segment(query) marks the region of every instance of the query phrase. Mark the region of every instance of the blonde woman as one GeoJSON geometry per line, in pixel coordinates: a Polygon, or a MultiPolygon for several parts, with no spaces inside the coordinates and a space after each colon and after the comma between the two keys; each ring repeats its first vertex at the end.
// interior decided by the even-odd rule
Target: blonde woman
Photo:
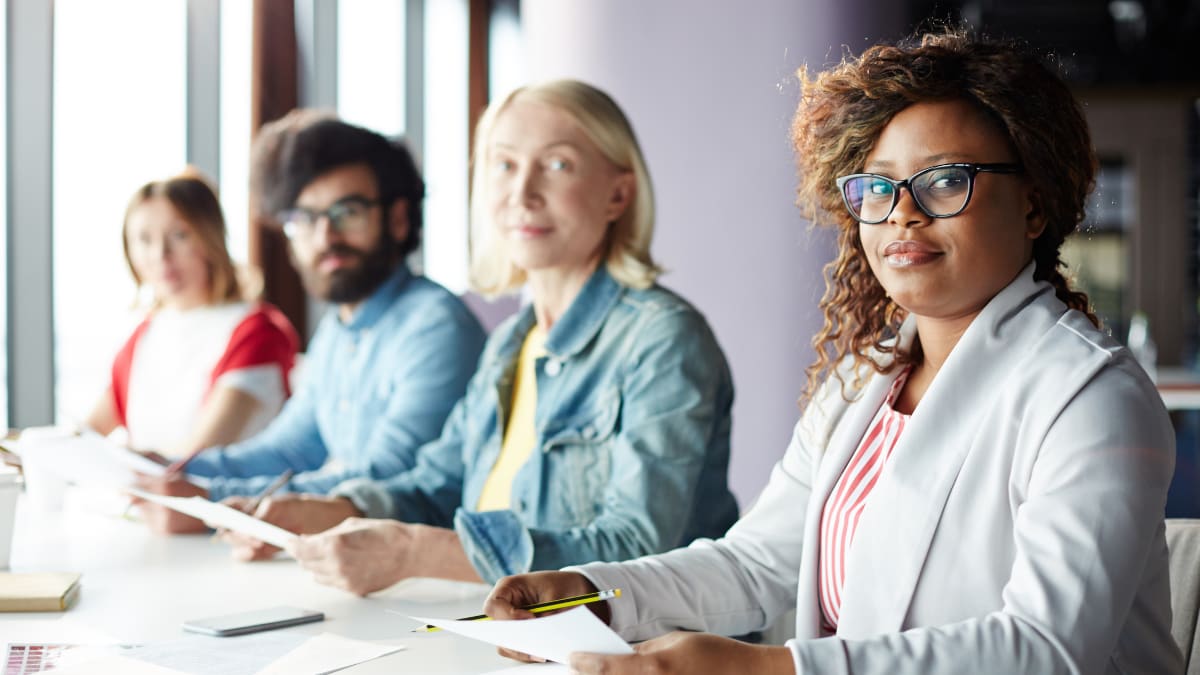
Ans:
{"type": "Polygon", "coordinates": [[[299,341],[289,321],[275,307],[251,300],[232,263],[225,244],[226,226],[218,199],[209,184],[198,175],[187,173],[169,179],[147,183],[134,194],[127,208],[123,230],[124,254],[135,282],[152,296],[151,309],[114,358],[110,385],[85,422],[90,429],[106,435],[118,427],[126,427],[130,448],[155,451],[170,459],[184,457],[199,449],[245,438],[264,428],[280,409],[288,394],[288,377],[299,341]]]}
{"type": "MultiPolygon", "coordinates": [[[[732,383],[726,360],[704,318],[684,300],[654,283],[660,271],[649,253],[655,215],[650,180],[632,129],[617,105],[603,92],[577,81],[558,81],[519,89],[492,104],[479,122],[473,169],[473,214],[476,230],[475,285],[492,295],[527,287],[533,302],[493,332],[466,394],[453,411],[441,437],[420,449],[416,468],[381,481],[347,481],[326,497],[269,500],[258,515],[301,532],[330,531],[302,539],[291,553],[321,581],[362,595],[415,575],[493,581],[507,574],[594,560],[623,560],[720,534],[736,519],[736,504],[727,486],[732,383]]],[[[237,554],[246,558],[268,554],[260,545],[241,540],[237,554]]]]}

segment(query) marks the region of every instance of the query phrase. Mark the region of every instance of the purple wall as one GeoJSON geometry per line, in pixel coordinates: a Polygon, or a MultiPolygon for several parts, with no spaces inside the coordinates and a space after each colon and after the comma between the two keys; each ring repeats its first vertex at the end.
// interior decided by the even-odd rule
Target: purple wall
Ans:
{"type": "Polygon", "coordinates": [[[828,233],[811,233],[794,205],[796,173],[787,132],[799,94],[794,72],[806,60],[814,70],[840,55],[840,45],[849,44],[857,51],[881,37],[895,37],[902,22],[899,9],[881,9],[870,0],[706,2],[682,0],[522,0],[522,20],[529,80],[574,76],[608,90],[629,115],[645,151],[656,190],[658,217],[654,254],[668,270],[661,282],[691,300],[708,317],[731,363],[736,387],[731,484],[744,509],[754,500],[786,446],[799,412],[796,403],[812,353],[808,343],[821,322],[816,305],[823,291],[820,268],[832,253],[828,233]]]}

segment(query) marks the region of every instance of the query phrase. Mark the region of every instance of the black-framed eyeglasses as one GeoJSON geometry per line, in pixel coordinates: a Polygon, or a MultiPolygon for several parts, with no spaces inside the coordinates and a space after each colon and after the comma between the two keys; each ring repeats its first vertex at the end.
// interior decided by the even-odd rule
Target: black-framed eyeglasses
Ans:
{"type": "Polygon", "coordinates": [[[350,195],[339,200],[323,211],[316,211],[300,207],[291,208],[277,214],[277,220],[281,223],[284,234],[290,239],[311,237],[316,230],[317,225],[323,217],[327,219],[331,230],[343,234],[355,234],[365,232],[370,226],[369,212],[371,208],[377,206],[382,202],[357,195],[350,195]]]}
{"type": "Polygon", "coordinates": [[[866,173],[849,175],[837,178],[836,182],[848,211],[862,224],[880,224],[888,219],[898,202],[901,188],[908,188],[917,207],[930,218],[948,218],[958,215],[967,207],[973,192],[974,179],[979,172],[1015,174],[1023,172],[1023,166],[1015,163],[951,163],[926,167],[904,180],[896,180],[877,174],[866,173]]]}

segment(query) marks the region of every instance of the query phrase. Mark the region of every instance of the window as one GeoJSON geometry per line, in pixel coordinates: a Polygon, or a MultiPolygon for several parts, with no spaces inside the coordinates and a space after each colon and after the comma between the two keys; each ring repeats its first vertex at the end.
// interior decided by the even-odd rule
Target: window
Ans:
{"type": "MultiPolygon", "coordinates": [[[[143,183],[178,173],[189,162],[189,141],[205,151],[191,159],[217,180],[229,228],[228,244],[235,261],[248,260],[248,192],[253,4],[237,0],[198,3],[191,0],[60,0],[48,6],[28,2],[4,13],[53,35],[37,42],[45,51],[25,57],[53,72],[35,78],[53,93],[45,99],[50,110],[12,118],[0,111],[14,138],[40,137],[38,147],[49,147],[49,186],[33,181],[31,216],[50,221],[44,238],[23,259],[51,259],[51,269],[33,261],[50,279],[25,280],[48,293],[53,312],[28,322],[37,345],[53,345],[53,365],[49,353],[14,375],[25,395],[0,390],[0,401],[40,401],[17,410],[23,424],[40,423],[52,414],[60,423],[83,419],[106,386],[113,356],[142,315],[122,248],[122,221],[129,198],[143,183]],[[189,20],[207,45],[213,34],[219,10],[219,63],[188,64],[189,20]],[[188,100],[200,80],[203,98],[188,100]]],[[[314,54],[321,102],[335,103],[342,118],[389,135],[408,134],[429,186],[423,266],[429,275],[456,291],[465,290],[467,274],[467,108],[468,0],[341,0],[303,3],[324,19],[328,34],[323,43],[338,47],[314,54]]],[[[0,239],[0,252],[22,241],[0,239]]],[[[18,345],[4,329],[0,337],[18,345]]]]}
{"type": "Polygon", "coordinates": [[[1087,215],[1078,232],[1066,238],[1061,258],[1068,263],[1069,277],[1089,296],[1095,312],[1107,328],[1121,341],[1125,341],[1132,309],[1128,306],[1130,243],[1129,232],[1135,221],[1132,172],[1120,158],[1101,159],[1094,191],[1087,202],[1087,215]]]}
{"type": "Polygon", "coordinates": [[[523,60],[523,50],[518,0],[493,0],[489,26],[489,52],[488,61],[490,98],[494,99],[525,83],[526,78],[523,60]]]}
{"type": "MultiPolygon", "coordinates": [[[[7,339],[7,229],[5,216],[5,226],[0,229],[0,428],[8,428],[8,406],[7,339]]],[[[8,214],[7,191],[7,134],[0,133],[0,157],[6,160],[0,162],[0,214],[8,214]]],[[[7,11],[6,3],[0,3],[0,22],[0,54],[7,54],[7,11]]],[[[8,92],[7,67],[0,67],[0,91],[8,92]]],[[[7,105],[0,105],[0,129],[8,129],[7,105]]]]}
{"type": "Polygon", "coordinates": [[[405,134],[406,74],[405,46],[406,22],[406,2],[399,0],[341,0],[338,5],[337,32],[337,105],[339,115],[345,120],[389,136],[405,134]]]}
{"type": "Polygon", "coordinates": [[[53,260],[56,416],[60,422],[83,419],[106,386],[112,357],[133,326],[134,286],[124,260],[122,245],[122,221],[127,200],[141,184],[179,172],[186,162],[186,0],[127,0],[99,3],[89,0],[60,0],[54,4],[53,159],[53,260]]]}
{"type": "Polygon", "coordinates": [[[423,244],[425,274],[457,294],[467,290],[468,274],[468,126],[468,98],[469,10],[467,0],[445,0],[426,4],[425,29],[426,40],[424,78],[425,155],[424,168],[427,190],[423,244]]]}
{"type": "Polygon", "coordinates": [[[251,137],[251,82],[253,3],[242,0],[223,0],[221,4],[220,21],[220,196],[227,223],[227,245],[235,263],[246,263],[248,259],[249,231],[249,156],[251,137]]]}
{"type": "Polygon", "coordinates": [[[338,6],[337,31],[337,110],[342,119],[389,136],[405,135],[421,167],[428,191],[425,203],[421,271],[458,294],[467,289],[468,233],[467,215],[468,105],[468,0],[444,0],[423,3],[424,31],[423,91],[413,91],[406,48],[409,3],[392,0],[341,0],[338,6]],[[407,104],[410,95],[422,98],[422,132],[415,132],[407,104]]]}

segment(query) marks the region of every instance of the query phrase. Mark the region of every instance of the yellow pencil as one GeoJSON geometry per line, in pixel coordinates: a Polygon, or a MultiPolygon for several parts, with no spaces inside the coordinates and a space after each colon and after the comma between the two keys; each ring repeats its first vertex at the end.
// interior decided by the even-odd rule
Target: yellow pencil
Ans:
{"type": "MultiPolygon", "coordinates": [[[[520,608],[533,613],[539,613],[602,601],[621,597],[621,589],[617,588],[566,598],[539,603],[520,608]]],[[[488,616],[482,614],[458,619],[460,621],[482,621],[493,620],[488,616]]],[[[413,629],[413,632],[432,632],[442,630],[434,625],[427,625],[423,628],[413,629]]]]}

